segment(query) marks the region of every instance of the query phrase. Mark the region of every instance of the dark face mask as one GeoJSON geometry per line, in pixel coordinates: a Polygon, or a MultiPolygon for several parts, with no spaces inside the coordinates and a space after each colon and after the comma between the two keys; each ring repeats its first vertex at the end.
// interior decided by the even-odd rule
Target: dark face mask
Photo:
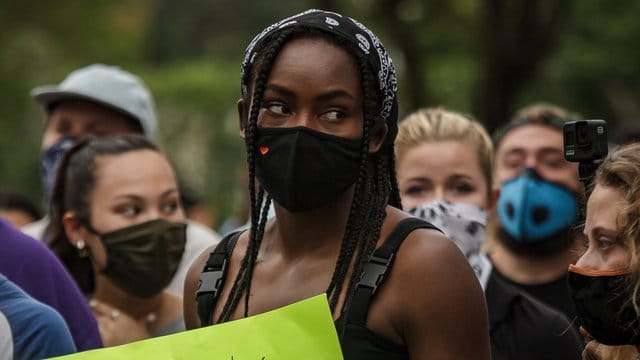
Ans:
{"type": "Polygon", "coordinates": [[[606,345],[640,345],[640,319],[631,302],[633,291],[628,285],[628,274],[606,275],[586,275],[583,269],[571,265],[569,269],[568,280],[577,316],[586,330],[599,342],[606,345]]]}
{"type": "Polygon", "coordinates": [[[361,140],[353,140],[322,133],[303,127],[291,128],[258,128],[256,162],[256,176],[262,185],[277,203],[292,212],[305,211],[321,207],[336,199],[348,189],[357,179],[360,162],[361,140]]]}
{"type": "Polygon", "coordinates": [[[78,139],[74,137],[68,136],[61,139],[49,148],[43,151],[41,158],[41,180],[43,188],[45,207],[48,208],[52,193],[58,166],[63,156],[69,148],[70,149],[78,139]]]}
{"type": "Polygon", "coordinates": [[[169,283],[175,274],[184,252],[186,239],[186,224],[169,222],[162,219],[158,219],[102,234],[98,234],[105,246],[107,257],[107,265],[101,272],[122,289],[138,297],[147,298],[160,293],[169,283]]]}

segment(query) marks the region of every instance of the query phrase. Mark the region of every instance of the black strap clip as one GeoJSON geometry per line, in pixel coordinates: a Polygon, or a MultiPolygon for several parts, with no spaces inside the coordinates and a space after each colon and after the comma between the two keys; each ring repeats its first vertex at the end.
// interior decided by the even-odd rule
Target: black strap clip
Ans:
{"type": "Polygon", "coordinates": [[[359,287],[363,287],[371,289],[371,294],[373,295],[384,278],[395,254],[392,253],[388,258],[382,258],[371,255],[364,267],[361,278],[357,285],[359,287]]]}
{"type": "Polygon", "coordinates": [[[227,260],[226,258],[222,260],[222,265],[218,268],[205,269],[199,276],[199,280],[198,287],[196,293],[196,300],[202,295],[210,293],[212,294],[214,298],[217,298],[218,293],[221,282],[222,282],[227,265],[227,260]]]}

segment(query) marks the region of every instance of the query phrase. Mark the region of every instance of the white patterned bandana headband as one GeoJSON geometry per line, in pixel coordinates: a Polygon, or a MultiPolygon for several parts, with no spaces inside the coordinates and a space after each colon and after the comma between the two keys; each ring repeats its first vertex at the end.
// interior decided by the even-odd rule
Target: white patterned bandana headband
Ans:
{"type": "Polygon", "coordinates": [[[298,27],[313,28],[328,32],[357,45],[376,72],[379,87],[382,98],[382,105],[380,114],[387,124],[388,131],[385,143],[394,141],[397,131],[397,120],[398,114],[397,97],[397,80],[395,70],[391,59],[378,38],[362,24],[355,20],[337,13],[314,9],[310,9],[282,20],[266,28],[253,39],[245,51],[241,69],[241,91],[243,96],[247,95],[250,69],[260,43],[266,38],[285,29],[293,26],[298,27]]]}

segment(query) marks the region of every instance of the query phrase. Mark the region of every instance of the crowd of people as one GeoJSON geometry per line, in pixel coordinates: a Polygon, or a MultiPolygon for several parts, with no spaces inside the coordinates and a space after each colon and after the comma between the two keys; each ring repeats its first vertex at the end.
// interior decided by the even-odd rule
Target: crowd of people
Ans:
{"type": "Polygon", "coordinates": [[[46,113],[42,145],[42,185],[47,207],[44,215],[19,193],[0,192],[0,359],[37,359],[123,344],[256,315],[325,293],[344,359],[640,359],[640,144],[634,141],[611,149],[589,182],[581,183],[578,164],[564,159],[563,125],[582,116],[551,104],[535,103],[516,111],[510,121],[491,137],[479,122],[468,115],[439,107],[420,108],[399,120],[397,79],[392,59],[376,35],[358,21],[334,12],[307,10],[267,27],[248,44],[241,66],[241,95],[237,105],[241,136],[246,146],[248,222],[222,235],[189,217],[190,192],[154,139],[158,126],[152,95],[140,78],[115,66],[95,64],[72,71],[60,84],[33,88],[31,95],[46,113]]]}

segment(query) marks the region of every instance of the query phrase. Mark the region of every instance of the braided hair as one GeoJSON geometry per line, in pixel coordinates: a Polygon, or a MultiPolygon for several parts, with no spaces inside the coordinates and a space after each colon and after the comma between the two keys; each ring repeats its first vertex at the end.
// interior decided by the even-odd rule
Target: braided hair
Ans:
{"type": "Polygon", "coordinates": [[[248,246],[226,302],[217,321],[222,322],[228,321],[244,295],[245,302],[244,316],[248,316],[248,305],[253,271],[263,236],[269,208],[271,200],[262,186],[255,182],[257,122],[264,90],[273,65],[278,54],[287,42],[301,38],[322,39],[343,49],[356,60],[360,75],[363,97],[363,112],[364,116],[358,176],[342,242],[331,279],[326,290],[332,312],[336,311],[340,297],[346,286],[346,298],[340,310],[341,315],[348,311],[356,285],[368,256],[375,248],[386,214],[386,205],[391,205],[401,209],[400,198],[395,173],[395,159],[393,151],[393,136],[385,140],[380,150],[373,154],[369,154],[369,144],[371,139],[383,129],[386,119],[380,115],[382,98],[377,82],[376,72],[363,53],[353,43],[318,29],[300,26],[290,26],[265,38],[255,50],[255,57],[247,75],[249,88],[245,96],[245,113],[248,117],[243,118],[249,175],[250,213],[251,223],[248,246]]]}

